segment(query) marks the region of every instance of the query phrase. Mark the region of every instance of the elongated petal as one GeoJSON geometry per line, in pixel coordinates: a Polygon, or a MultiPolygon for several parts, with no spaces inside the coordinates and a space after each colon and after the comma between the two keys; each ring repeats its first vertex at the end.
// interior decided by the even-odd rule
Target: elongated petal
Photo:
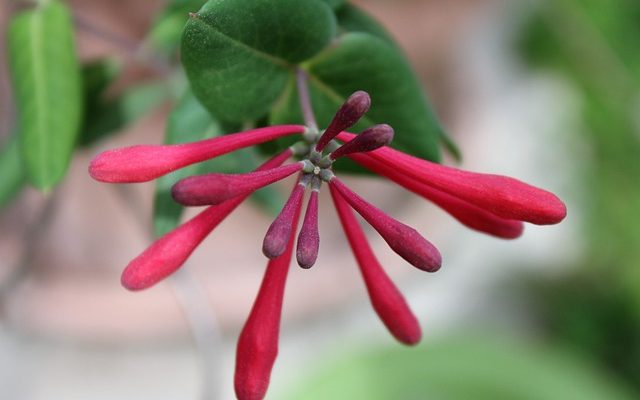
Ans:
{"type": "MultiPolygon", "coordinates": [[[[395,168],[400,172],[442,191],[476,205],[506,219],[519,220],[541,225],[559,223],[566,215],[566,208],[563,202],[554,194],[509,177],[499,175],[475,173],[444,166],[417,158],[385,146],[368,154],[382,162],[395,168]]],[[[356,135],[343,132],[338,136],[342,140],[352,140],[356,135]]]]}
{"type": "Polygon", "coordinates": [[[367,202],[351,190],[343,183],[339,179],[334,177],[330,182],[330,186],[333,186],[342,196],[383,238],[391,248],[393,250],[404,259],[417,268],[429,272],[435,272],[441,267],[441,255],[437,249],[414,229],[392,218],[379,209],[367,202]]]}
{"type": "MultiPolygon", "coordinates": [[[[426,161],[387,147],[369,153],[371,156],[403,173],[434,187],[442,191],[485,209],[503,218],[529,222],[540,225],[558,224],[567,214],[567,210],[563,202],[554,194],[507,176],[470,172],[426,161]]],[[[352,139],[355,135],[343,132],[341,137],[345,139],[352,139]]]]}
{"type": "Polygon", "coordinates": [[[306,185],[296,183],[292,193],[279,214],[270,226],[265,236],[263,243],[263,252],[266,257],[273,259],[283,254],[290,239],[293,235],[292,229],[294,217],[296,216],[296,211],[300,208],[306,185]]]}
{"type": "Polygon", "coordinates": [[[304,132],[305,127],[298,125],[284,125],[256,129],[189,143],[170,145],[140,145],[106,151],[95,157],[90,163],[89,172],[92,177],[99,181],[114,183],[131,183],[148,181],[159,177],[182,167],[216,157],[239,149],[273,140],[282,137],[304,132]]]}
{"type": "Polygon", "coordinates": [[[363,91],[357,91],[350,96],[340,108],[323,134],[316,145],[316,151],[322,151],[327,144],[337,135],[342,131],[352,126],[369,110],[371,103],[371,99],[367,92],[363,91]]]}
{"type": "Polygon", "coordinates": [[[263,171],[258,171],[242,174],[227,174],[213,173],[202,175],[188,177],[177,182],[172,188],[172,196],[175,201],[183,205],[188,206],[215,205],[235,197],[252,193],[256,190],[275,182],[285,178],[302,169],[303,163],[299,162],[263,171]]]}
{"type": "Polygon", "coordinates": [[[444,192],[440,191],[413,178],[398,172],[392,167],[378,161],[369,155],[359,154],[353,154],[348,157],[370,170],[388,178],[409,190],[435,203],[463,224],[472,229],[505,239],[513,239],[519,237],[524,229],[524,224],[519,221],[503,219],[492,213],[444,192]]]}
{"type": "Polygon", "coordinates": [[[420,341],[422,334],[418,321],[410,309],[402,295],[382,268],[369,245],[365,235],[348,204],[341,196],[333,185],[330,186],[331,193],[344,230],[357,261],[374,309],[391,334],[399,341],[408,345],[414,345],[420,341]]]}
{"type": "Polygon", "coordinates": [[[358,135],[352,140],[344,144],[333,152],[331,153],[330,157],[334,160],[342,156],[349,154],[363,152],[369,152],[379,148],[390,144],[393,139],[394,131],[389,125],[384,124],[380,124],[367,129],[358,135]]]}
{"type": "MultiPolygon", "coordinates": [[[[277,356],[280,322],[284,291],[290,263],[293,251],[294,238],[291,236],[282,255],[269,261],[261,286],[247,321],[244,326],[238,340],[234,382],[236,395],[239,400],[259,400],[264,398],[268,388],[271,372],[277,356]]],[[[294,212],[289,230],[295,231],[300,212],[300,202],[294,212]]]]}
{"type": "MultiPolygon", "coordinates": [[[[140,290],[150,287],[174,272],[181,267],[189,256],[208,234],[236,208],[248,196],[241,196],[216,206],[209,207],[193,218],[157,240],[141,254],[129,263],[123,272],[121,279],[122,285],[131,290],[140,290]]],[[[282,164],[292,155],[291,150],[286,150],[261,165],[257,170],[270,169],[282,164]]]]}
{"type": "Polygon", "coordinates": [[[298,264],[303,268],[311,268],[315,263],[318,255],[319,247],[318,214],[318,191],[312,190],[308,203],[302,227],[298,237],[296,255],[298,264]]]}

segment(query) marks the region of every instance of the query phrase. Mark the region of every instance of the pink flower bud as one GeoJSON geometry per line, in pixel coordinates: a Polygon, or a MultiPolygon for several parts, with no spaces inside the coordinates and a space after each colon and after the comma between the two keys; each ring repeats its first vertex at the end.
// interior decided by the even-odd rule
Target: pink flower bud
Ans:
{"type": "Polygon", "coordinates": [[[394,131],[391,126],[384,124],[380,124],[369,128],[359,134],[352,140],[344,144],[335,151],[331,153],[330,158],[334,160],[342,156],[353,153],[364,152],[369,152],[390,144],[393,139],[394,131]]]}
{"type": "Polygon", "coordinates": [[[345,102],[336,113],[333,119],[316,145],[316,151],[322,151],[327,144],[337,135],[342,131],[354,125],[369,110],[371,103],[371,99],[367,92],[363,91],[355,91],[345,102]]]}
{"type": "Polygon", "coordinates": [[[229,199],[242,195],[250,194],[256,190],[275,182],[285,178],[302,169],[303,162],[296,163],[262,171],[258,171],[242,174],[227,174],[213,173],[202,175],[188,177],[177,182],[172,188],[172,196],[175,201],[186,206],[193,206],[212,205],[219,204],[229,199]]]}
{"type": "Polygon", "coordinates": [[[417,268],[429,272],[435,272],[441,267],[441,255],[437,249],[414,229],[392,218],[379,209],[367,202],[351,190],[343,183],[339,179],[334,177],[330,182],[330,186],[334,186],[340,194],[383,238],[391,248],[393,250],[404,259],[417,268]]]}
{"type": "MultiPolygon", "coordinates": [[[[286,251],[276,258],[269,260],[261,286],[249,316],[238,339],[234,383],[236,396],[240,400],[258,400],[263,399],[267,391],[273,366],[277,357],[280,323],[284,291],[293,249],[294,239],[290,236],[286,245],[286,251]]],[[[293,211],[293,215],[289,222],[289,231],[295,231],[300,212],[301,205],[299,201],[293,211]]],[[[296,185],[296,189],[302,186],[296,185]]]]}
{"type": "Polygon", "coordinates": [[[519,221],[503,219],[492,213],[439,190],[435,189],[397,171],[392,167],[378,161],[369,155],[359,154],[353,154],[348,156],[366,168],[390,179],[409,190],[435,203],[463,224],[472,229],[505,239],[513,239],[519,237],[524,229],[524,224],[519,221]]]}
{"type": "MultiPolygon", "coordinates": [[[[554,194],[509,177],[497,175],[475,173],[441,165],[414,157],[388,147],[384,147],[369,153],[375,159],[388,165],[396,170],[425,184],[489,211],[505,219],[525,221],[540,225],[555,224],[563,220],[566,215],[566,205],[554,194]]],[[[340,140],[348,141],[353,139],[357,136],[343,131],[339,136],[340,140]]]]}
{"type": "Polygon", "coordinates": [[[408,345],[413,345],[419,342],[422,336],[419,324],[415,316],[410,309],[401,293],[383,270],[368,243],[366,237],[349,206],[332,184],[330,190],[344,230],[357,261],[374,309],[391,334],[399,341],[408,345]]]}
{"type": "MultiPolygon", "coordinates": [[[[141,290],[150,287],[168,276],[181,267],[193,251],[212,230],[246,199],[247,195],[235,198],[219,205],[209,207],[193,218],[157,240],[141,254],[129,263],[123,272],[121,279],[123,286],[130,290],[141,290]]],[[[288,149],[264,163],[255,170],[267,170],[277,167],[286,161],[293,153],[288,149]]]]}
{"type": "Polygon", "coordinates": [[[306,186],[297,182],[289,198],[280,213],[272,223],[269,228],[265,236],[263,243],[263,254],[267,257],[271,259],[278,257],[284,252],[292,234],[291,228],[293,224],[292,222],[296,214],[296,210],[300,208],[306,186]]]}
{"type": "Polygon", "coordinates": [[[298,264],[303,268],[307,269],[312,267],[315,263],[318,255],[319,247],[318,216],[318,191],[312,190],[308,203],[303,224],[298,237],[296,256],[298,264]]]}
{"type": "Polygon", "coordinates": [[[160,238],[127,265],[121,276],[121,282],[124,287],[133,291],[149,288],[165,278],[180,268],[195,249],[209,233],[233,211],[246,197],[233,199],[217,206],[209,207],[187,222],[160,238]]]}
{"type": "Polygon", "coordinates": [[[299,125],[284,125],[256,129],[248,131],[216,137],[196,142],[171,145],[140,145],[105,151],[94,158],[91,162],[89,168],[89,174],[98,181],[114,183],[131,183],[148,181],[159,177],[180,168],[225,154],[246,147],[262,143],[286,136],[302,133],[307,128],[299,125]]]}

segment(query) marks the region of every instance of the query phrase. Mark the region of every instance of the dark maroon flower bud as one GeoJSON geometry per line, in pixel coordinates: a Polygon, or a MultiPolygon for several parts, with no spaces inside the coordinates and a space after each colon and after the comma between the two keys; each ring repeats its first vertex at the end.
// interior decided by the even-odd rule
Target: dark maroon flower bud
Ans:
{"type": "Polygon", "coordinates": [[[281,255],[285,250],[290,237],[292,233],[292,222],[301,203],[304,193],[307,184],[299,181],[295,186],[289,198],[280,213],[272,223],[269,228],[265,236],[263,243],[263,254],[268,258],[273,259],[281,255]]]}
{"type": "Polygon", "coordinates": [[[315,263],[318,255],[319,247],[318,216],[318,190],[312,190],[307,207],[302,227],[298,237],[296,255],[298,264],[303,268],[307,269],[312,267],[315,263]]]}
{"type": "Polygon", "coordinates": [[[394,219],[376,207],[367,202],[349,188],[335,176],[330,182],[342,196],[380,235],[387,243],[391,249],[415,267],[428,272],[435,272],[441,267],[441,256],[437,249],[414,229],[394,219]]]}
{"type": "Polygon", "coordinates": [[[391,126],[384,124],[380,124],[367,129],[358,135],[352,140],[344,144],[329,155],[330,158],[334,160],[340,157],[348,154],[365,152],[369,152],[390,144],[393,139],[394,131],[391,126]]]}
{"type": "Polygon", "coordinates": [[[371,100],[369,94],[364,91],[355,91],[345,102],[336,113],[333,119],[321,137],[316,145],[316,151],[322,151],[329,142],[342,131],[354,125],[369,109],[371,104],[371,100]]]}
{"type": "Polygon", "coordinates": [[[175,201],[186,206],[216,205],[237,196],[249,194],[258,189],[285,178],[302,169],[304,164],[299,162],[263,171],[258,171],[242,174],[227,174],[213,173],[185,178],[177,182],[172,188],[172,196],[175,201]]]}
{"type": "Polygon", "coordinates": [[[337,191],[334,185],[330,185],[331,194],[343,227],[359,266],[373,307],[385,325],[395,338],[404,344],[411,345],[417,344],[422,336],[420,327],[417,319],[409,307],[406,301],[398,289],[384,271],[369,245],[365,235],[349,205],[337,191]]]}

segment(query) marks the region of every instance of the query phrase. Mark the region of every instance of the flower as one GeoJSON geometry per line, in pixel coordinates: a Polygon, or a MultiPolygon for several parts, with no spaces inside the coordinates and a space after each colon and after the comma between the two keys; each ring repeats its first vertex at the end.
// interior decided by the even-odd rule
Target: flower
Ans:
{"type": "Polygon", "coordinates": [[[269,260],[259,292],[238,341],[234,389],[239,399],[262,399],[266,393],[272,368],[276,359],[283,296],[290,263],[296,245],[296,260],[303,269],[312,268],[317,258],[320,240],[318,229],[318,196],[323,184],[328,185],[339,217],[362,274],[372,305],[386,327],[397,340],[408,345],[416,344],[421,338],[420,325],[403,297],[379,264],[353,212],[359,213],[380,235],[395,252],[416,268],[429,272],[436,272],[441,266],[441,256],[437,248],[414,229],[396,220],[362,198],[336,176],[332,168],[333,162],[341,157],[348,157],[368,169],[435,203],[469,228],[501,238],[512,239],[522,235],[524,222],[544,225],[559,223],[566,215],[565,205],[553,194],[508,177],[469,172],[423,160],[390,148],[394,133],[389,125],[376,125],[356,135],[344,131],[354,124],[368,111],[371,101],[367,92],[358,91],[343,104],[326,130],[321,134],[313,124],[272,126],[186,144],[150,146],[136,146],[104,152],[91,161],[89,172],[94,179],[112,183],[141,182],[151,180],[179,168],[239,149],[287,136],[299,135],[300,141],[268,160],[253,172],[241,174],[225,174],[213,173],[185,178],[172,187],[172,198],[186,206],[209,206],[199,214],[157,240],[126,267],[122,275],[122,285],[131,290],[147,289],[177,270],[207,235],[255,190],[297,173],[298,177],[290,196],[264,237],[262,251],[269,260]],[[297,242],[294,238],[306,190],[311,191],[297,242]],[[295,155],[300,161],[284,163],[295,155]]]}

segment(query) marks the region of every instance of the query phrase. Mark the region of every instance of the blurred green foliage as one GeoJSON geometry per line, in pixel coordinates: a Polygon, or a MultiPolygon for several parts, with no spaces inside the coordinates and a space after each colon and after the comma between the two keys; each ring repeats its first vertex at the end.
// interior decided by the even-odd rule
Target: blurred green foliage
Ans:
{"type": "Polygon", "coordinates": [[[419,348],[377,348],[358,351],[358,346],[346,347],[348,350],[329,360],[323,361],[323,365],[304,370],[302,380],[293,391],[278,397],[286,399],[325,400],[349,400],[353,399],[384,400],[398,399],[407,400],[571,400],[619,400],[635,398],[631,392],[615,379],[587,361],[558,348],[531,344],[497,336],[477,336],[461,338],[450,338],[440,342],[431,342],[419,348]]]}
{"type": "Polygon", "coordinates": [[[597,357],[605,364],[615,369],[640,389],[640,245],[640,94],[640,3],[636,0],[563,0],[540,2],[535,12],[526,25],[519,40],[519,51],[530,65],[559,73],[580,95],[582,121],[580,141],[588,143],[590,155],[581,172],[587,210],[584,215],[586,251],[571,275],[555,282],[538,285],[533,295],[539,300],[541,313],[551,339],[565,343],[597,357]]]}

